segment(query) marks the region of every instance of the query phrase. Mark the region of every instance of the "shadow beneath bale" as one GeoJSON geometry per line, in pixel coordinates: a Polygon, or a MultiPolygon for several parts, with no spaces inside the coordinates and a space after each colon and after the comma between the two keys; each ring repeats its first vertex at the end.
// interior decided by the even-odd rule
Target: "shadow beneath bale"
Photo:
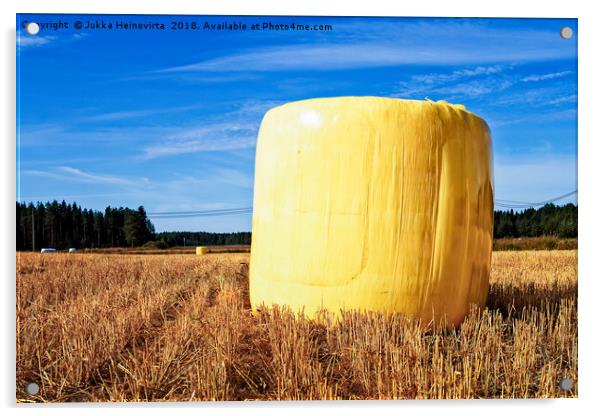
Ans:
{"type": "Polygon", "coordinates": [[[245,262],[241,262],[237,271],[236,274],[241,292],[241,295],[243,299],[243,305],[245,309],[251,309],[251,306],[249,290],[249,264],[245,262]]]}

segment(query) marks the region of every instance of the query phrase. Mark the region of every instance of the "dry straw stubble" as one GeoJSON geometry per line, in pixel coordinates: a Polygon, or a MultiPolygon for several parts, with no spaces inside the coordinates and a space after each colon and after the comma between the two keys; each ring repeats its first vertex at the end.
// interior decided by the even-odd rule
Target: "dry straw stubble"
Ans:
{"type": "Polygon", "coordinates": [[[379,399],[577,397],[577,256],[576,251],[526,251],[518,252],[494,252],[488,308],[473,311],[458,329],[426,328],[397,314],[346,312],[338,322],[327,315],[319,322],[295,316],[283,308],[263,309],[256,316],[250,313],[248,297],[248,254],[173,255],[41,254],[19,253],[17,259],[17,401],[109,401],[379,399]],[[572,390],[559,390],[559,381],[567,376],[574,382],[572,390]],[[33,381],[40,386],[39,394],[29,395],[24,388],[33,381]]]}

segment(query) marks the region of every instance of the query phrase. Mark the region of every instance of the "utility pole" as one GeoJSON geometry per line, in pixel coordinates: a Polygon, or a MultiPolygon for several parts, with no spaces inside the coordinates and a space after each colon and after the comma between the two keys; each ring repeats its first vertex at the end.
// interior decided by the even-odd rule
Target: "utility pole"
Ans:
{"type": "Polygon", "coordinates": [[[34,208],[32,207],[31,217],[32,219],[32,251],[36,252],[35,251],[35,221],[34,212],[34,208]]]}

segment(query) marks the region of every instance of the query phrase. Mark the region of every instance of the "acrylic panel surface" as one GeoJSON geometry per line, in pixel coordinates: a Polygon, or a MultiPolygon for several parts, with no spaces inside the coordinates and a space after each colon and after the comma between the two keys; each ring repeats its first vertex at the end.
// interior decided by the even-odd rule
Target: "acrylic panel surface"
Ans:
{"type": "Polygon", "coordinates": [[[125,401],[181,401],[577,397],[579,388],[577,357],[577,49],[579,34],[577,19],[273,16],[18,14],[16,21],[16,177],[16,400],[20,402],[125,401]]]}

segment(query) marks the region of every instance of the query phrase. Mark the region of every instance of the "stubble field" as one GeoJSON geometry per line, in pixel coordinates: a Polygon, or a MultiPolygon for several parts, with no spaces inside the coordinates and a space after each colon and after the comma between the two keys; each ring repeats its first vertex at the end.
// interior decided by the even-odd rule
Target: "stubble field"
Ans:
{"type": "Polygon", "coordinates": [[[493,252],[490,298],[484,311],[474,309],[459,329],[426,328],[399,315],[347,312],[339,322],[326,317],[317,323],[280,309],[263,310],[252,316],[248,298],[248,254],[211,254],[200,257],[189,255],[51,254],[17,253],[17,401],[151,401],[230,400],[378,399],[575,397],[577,396],[577,250],[547,251],[493,252]],[[560,390],[559,383],[564,377],[573,381],[572,390],[560,390]],[[41,388],[37,394],[27,394],[25,387],[34,382],[41,388]]]}

